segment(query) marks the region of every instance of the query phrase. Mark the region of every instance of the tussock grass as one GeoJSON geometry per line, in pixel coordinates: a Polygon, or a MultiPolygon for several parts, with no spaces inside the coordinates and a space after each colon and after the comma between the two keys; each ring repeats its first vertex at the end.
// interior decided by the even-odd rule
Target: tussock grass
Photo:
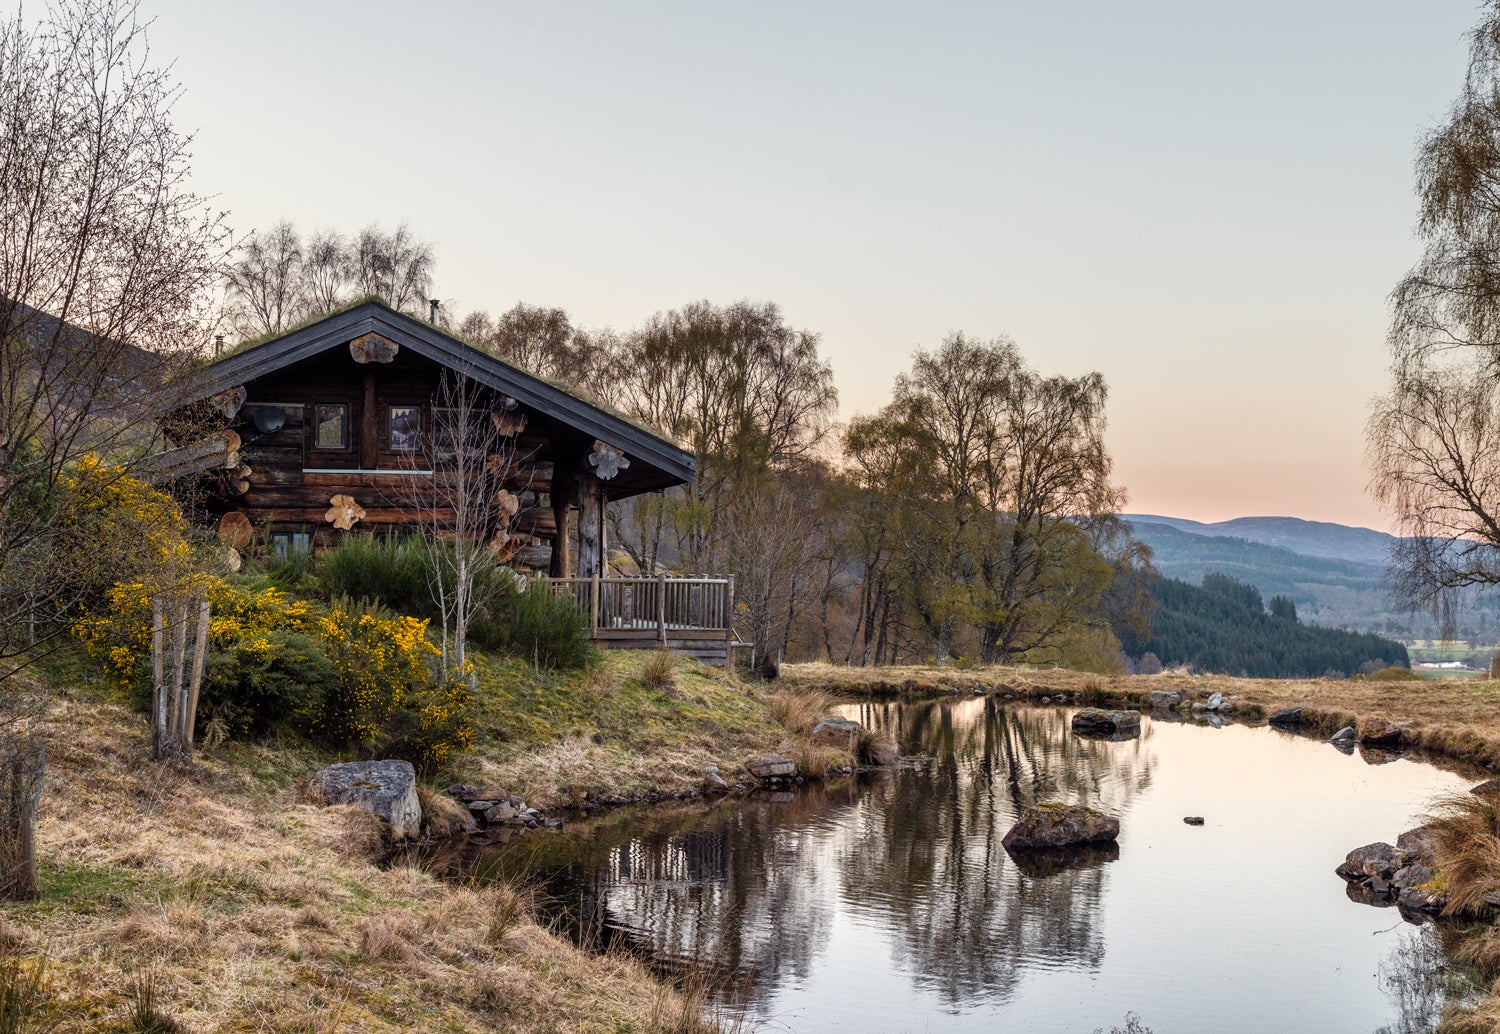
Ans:
{"type": "Polygon", "coordinates": [[[422,831],[425,836],[436,838],[446,838],[460,835],[473,826],[473,821],[467,808],[446,793],[420,782],[417,787],[417,793],[422,813],[422,831]]]}
{"type": "Polygon", "coordinates": [[[659,692],[670,692],[676,689],[677,680],[676,673],[676,658],[668,651],[660,648],[647,654],[641,666],[640,682],[647,688],[659,692]]]}
{"type": "MultiPolygon", "coordinates": [[[[1433,816],[1428,824],[1440,839],[1438,866],[1449,900],[1444,914],[1461,915],[1484,911],[1487,897],[1500,902],[1500,804],[1493,796],[1463,793],[1448,795],[1436,802],[1433,816]]],[[[1493,961],[1500,961],[1500,953],[1493,955],[1493,961]]]]}
{"type": "Polygon", "coordinates": [[[42,1034],[55,1028],[56,1024],[50,1014],[51,981],[48,976],[46,959],[42,957],[27,960],[9,950],[0,955],[0,1034],[42,1034]]]}
{"type": "Polygon", "coordinates": [[[156,972],[148,968],[136,973],[132,984],[131,995],[133,1004],[128,1019],[130,1029],[138,1034],[182,1034],[183,1026],[167,1012],[161,1000],[156,972]]]}
{"type": "Polygon", "coordinates": [[[769,697],[768,702],[771,715],[790,732],[809,735],[819,719],[831,713],[837,704],[837,700],[829,693],[818,690],[797,688],[778,691],[769,697]]]}

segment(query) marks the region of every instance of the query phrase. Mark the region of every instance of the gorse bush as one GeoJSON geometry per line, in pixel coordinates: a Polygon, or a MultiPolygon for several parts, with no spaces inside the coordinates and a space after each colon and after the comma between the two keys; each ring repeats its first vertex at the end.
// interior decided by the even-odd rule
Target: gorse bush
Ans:
{"type": "Polygon", "coordinates": [[[374,743],[405,700],[432,679],[431,663],[439,652],[426,638],[427,621],[419,618],[394,616],[377,605],[345,599],[334,601],[328,616],[317,619],[318,634],[338,675],[336,690],[326,699],[315,730],[323,738],[335,743],[374,743]]]}
{"type": "MultiPolygon", "coordinates": [[[[312,737],[339,747],[355,746],[370,754],[400,754],[430,772],[472,745],[471,701],[466,676],[440,681],[434,671],[438,651],[427,638],[427,620],[396,615],[376,604],[337,598],[319,615],[306,601],[293,601],[277,587],[233,584],[221,578],[199,575],[190,585],[211,603],[210,640],[198,712],[232,735],[244,736],[276,730],[312,737]]],[[[142,583],[117,585],[107,592],[108,609],[77,622],[74,631],[111,677],[140,708],[150,703],[152,592],[142,583]]]]}
{"type": "Polygon", "coordinates": [[[206,660],[199,710],[222,721],[229,735],[242,736],[267,733],[275,729],[310,731],[319,724],[326,701],[335,697],[339,687],[339,673],[319,642],[299,632],[276,631],[261,632],[229,647],[211,650],[206,660]]]}

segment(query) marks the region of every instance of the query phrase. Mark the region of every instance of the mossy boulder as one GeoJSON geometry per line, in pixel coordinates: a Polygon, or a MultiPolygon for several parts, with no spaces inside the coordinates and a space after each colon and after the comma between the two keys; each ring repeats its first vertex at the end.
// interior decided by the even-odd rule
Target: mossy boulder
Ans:
{"type": "Polygon", "coordinates": [[[1096,844],[1117,840],[1120,828],[1119,820],[1086,806],[1048,802],[1024,808],[1017,822],[1001,841],[1005,847],[1012,849],[1057,848],[1081,844],[1096,844]]]}

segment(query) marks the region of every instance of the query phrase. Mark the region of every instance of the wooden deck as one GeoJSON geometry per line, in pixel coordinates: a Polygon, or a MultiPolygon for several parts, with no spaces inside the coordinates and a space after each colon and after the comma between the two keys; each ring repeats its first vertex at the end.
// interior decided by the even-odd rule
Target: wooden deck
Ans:
{"type": "Polygon", "coordinates": [[[548,582],[555,594],[572,599],[589,619],[591,640],[599,647],[609,649],[654,649],[660,647],[713,665],[728,667],[734,647],[739,645],[731,623],[734,610],[734,577],[670,578],[635,577],[553,578],[548,582]]]}

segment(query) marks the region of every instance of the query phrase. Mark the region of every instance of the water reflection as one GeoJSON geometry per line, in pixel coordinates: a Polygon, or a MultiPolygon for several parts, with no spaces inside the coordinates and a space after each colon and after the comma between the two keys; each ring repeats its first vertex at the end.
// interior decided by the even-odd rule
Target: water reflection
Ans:
{"type": "MultiPolygon", "coordinates": [[[[1389,949],[1364,926],[1389,926],[1395,915],[1349,904],[1331,868],[1350,847],[1379,838],[1392,839],[1427,793],[1449,790],[1461,780],[1404,760],[1371,767],[1321,744],[1261,729],[1144,723],[1139,737],[1115,742],[1079,737],[1069,730],[1070,707],[1005,707],[988,698],[916,704],[870,703],[848,707],[847,716],[895,737],[911,764],[790,795],[633,809],[451,860],[453,874],[476,879],[523,874],[535,882],[548,914],[581,943],[628,947],[666,970],[692,962],[719,970],[754,1018],[776,1016],[791,1029],[1091,1031],[1135,1009],[1158,1030],[1260,1030],[1270,1000],[1287,1029],[1317,1029],[1320,1014],[1337,1029],[1424,1031],[1444,995],[1441,983],[1422,983],[1417,948],[1389,949]],[[1009,854],[1000,842],[1022,807],[1043,799],[1086,804],[1122,819],[1122,842],[1075,852],[1009,854]],[[1371,1005],[1376,965],[1390,1006],[1371,1005]],[[1212,965],[1235,974],[1235,982],[1203,981],[1212,965]],[[1183,826],[1188,813],[1210,815],[1206,829],[1183,826]],[[1344,988],[1343,964],[1362,981],[1344,988]]],[[[1439,935],[1412,928],[1400,943],[1421,946],[1439,935]]]]}

